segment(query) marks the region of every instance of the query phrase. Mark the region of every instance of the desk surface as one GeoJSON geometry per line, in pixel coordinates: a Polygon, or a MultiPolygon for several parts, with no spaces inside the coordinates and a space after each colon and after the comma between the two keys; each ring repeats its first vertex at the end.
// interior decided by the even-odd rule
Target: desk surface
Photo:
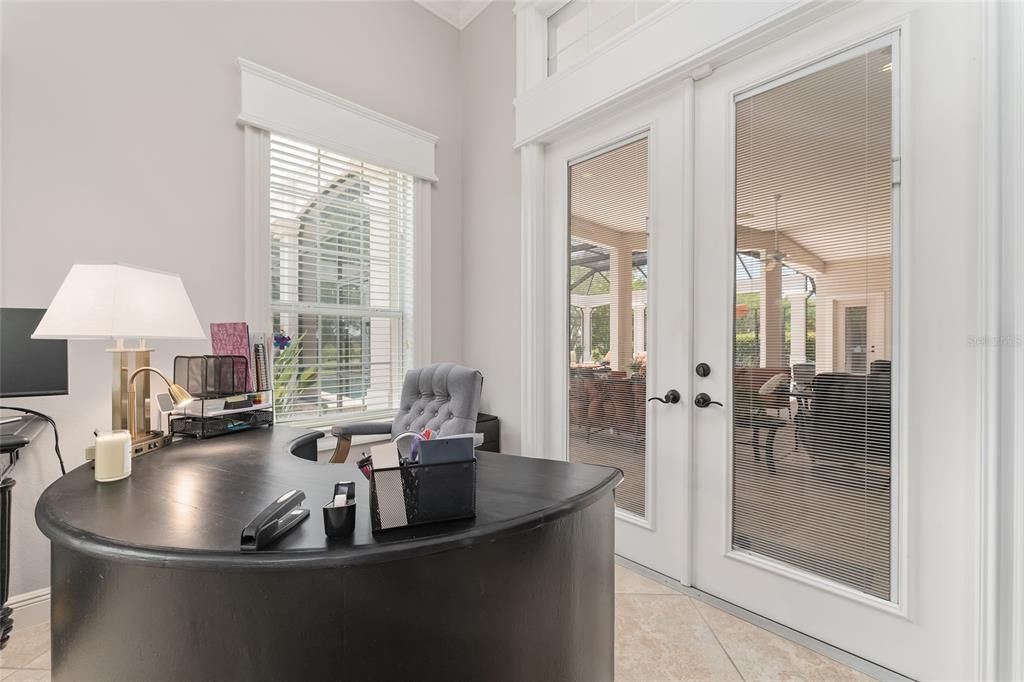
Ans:
{"type": "Polygon", "coordinates": [[[132,476],[114,483],[96,484],[91,461],[73,470],[46,489],[36,506],[36,522],[50,540],[95,557],[151,564],[225,568],[351,565],[398,559],[486,541],[545,523],[588,506],[622,479],[617,469],[482,452],[478,452],[477,518],[371,534],[369,514],[369,484],[353,464],[318,464],[290,456],[287,444],[305,431],[280,426],[199,441],[183,441],[133,460],[132,476]],[[293,487],[305,491],[310,517],[273,547],[257,554],[239,553],[240,530],[272,500],[293,487]],[[343,539],[329,539],[324,535],[321,507],[330,501],[335,481],[355,480],[359,508],[354,536],[343,539]]]}

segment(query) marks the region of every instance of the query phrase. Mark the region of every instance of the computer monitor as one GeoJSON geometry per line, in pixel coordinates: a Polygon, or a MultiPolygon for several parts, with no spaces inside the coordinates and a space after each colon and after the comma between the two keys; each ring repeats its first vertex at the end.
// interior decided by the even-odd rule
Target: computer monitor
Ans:
{"type": "Polygon", "coordinates": [[[67,340],[35,340],[31,337],[46,309],[10,308],[0,308],[0,398],[59,395],[66,395],[68,391],[68,365],[67,340]]]}

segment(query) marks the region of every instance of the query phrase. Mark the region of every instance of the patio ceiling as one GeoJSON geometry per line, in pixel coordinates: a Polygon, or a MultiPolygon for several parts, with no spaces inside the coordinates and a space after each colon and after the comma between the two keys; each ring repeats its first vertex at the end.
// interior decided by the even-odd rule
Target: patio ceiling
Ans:
{"type": "MultiPolygon", "coordinates": [[[[831,261],[888,258],[891,252],[890,99],[884,95],[892,83],[884,77],[889,59],[888,52],[878,51],[783,85],[738,102],[736,112],[736,213],[737,251],[785,254],[785,263],[810,275],[826,273],[831,261]],[[800,102],[815,102],[815,119],[794,120],[791,112],[811,109],[800,102]],[[776,245],[775,195],[781,195],[778,202],[778,249],[776,245]],[[827,116],[820,116],[822,102],[828,102],[827,116]]],[[[646,139],[641,153],[639,143],[632,143],[571,166],[571,214],[574,223],[581,221],[624,233],[642,233],[646,230],[647,190],[646,139]]],[[[572,259],[592,258],[586,266],[606,270],[609,258],[574,254],[572,259]]]]}

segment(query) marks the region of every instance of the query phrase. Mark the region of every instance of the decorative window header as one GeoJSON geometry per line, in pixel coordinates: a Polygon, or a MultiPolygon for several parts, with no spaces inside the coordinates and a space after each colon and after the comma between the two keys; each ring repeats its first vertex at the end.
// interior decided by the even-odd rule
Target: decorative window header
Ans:
{"type": "Polygon", "coordinates": [[[240,123],[283,134],[335,152],[389,168],[429,181],[437,181],[435,169],[436,136],[244,59],[240,58],[241,78],[241,111],[238,118],[240,123]]]}

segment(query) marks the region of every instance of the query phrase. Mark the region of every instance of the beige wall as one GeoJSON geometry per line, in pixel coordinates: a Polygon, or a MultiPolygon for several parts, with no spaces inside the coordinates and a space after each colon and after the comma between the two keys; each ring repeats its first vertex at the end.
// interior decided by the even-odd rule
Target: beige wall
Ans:
{"type": "MultiPolygon", "coordinates": [[[[0,305],[46,307],[72,263],[125,262],[181,273],[202,324],[243,318],[243,138],[235,119],[239,112],[239,77],[236,59],[241,56],[438,135],[438,182],[432,194],[433,354],[437,360],[462,360],[462,118],[458,31],[412,2],[350,3],[29,3],[2,2],[2,235],[0,239],[0,305]]],[[[102,342],[71,343],[70,396],[21,400],[17,403],[52,414],[60,426],[65,459],[69,466],[80,464],[92,429],[109,423],[109,360],[102,342]]],[[[48,546],[32,520],[38,493],[58,475],[49,435],[32,445],[15,471],[12,591],[15,595],[49,585],[48,546]]],[[[209,351],[208,343],[156,342],[155,364],[166,368],[175,354],[209,351]]],[[[502,286],[518,289],[514,252],[497,272],[514,274],[502,286]]],[[[481,66],[480,79],[491,75],[490,66],[481,66]]],[[[508,361],[517,373],[518,351],[508,361]]],[[[491,396],[502,384],[487,382],[491,396]]],[[[493,133],[487,128],[475,130],[479,137],[493,133]]]]}
{"type": "Polygon", "coordinates": [[[858,259],[829,262],[827,273],[816,276],[816,372],[845,371],[844,356],[842,310],[845,305],[868,306],[868,345],[875,350],[868,355],[867,362],[883,359],[892,360],[892,285],[891,258],[886,254],[870,259],[858,259]]]}
{"type": "Polygon", "coordinates": [[[511,2],[495,1],[462,32],[463,132],[464,310],[464,362],[481,370],[485,376],[482,409],[501,417],[503,452],[520,452],[520,348],[521,285],[520,280],[520,156],[513,150],[515,78],[515,27],[511,2]]]}

